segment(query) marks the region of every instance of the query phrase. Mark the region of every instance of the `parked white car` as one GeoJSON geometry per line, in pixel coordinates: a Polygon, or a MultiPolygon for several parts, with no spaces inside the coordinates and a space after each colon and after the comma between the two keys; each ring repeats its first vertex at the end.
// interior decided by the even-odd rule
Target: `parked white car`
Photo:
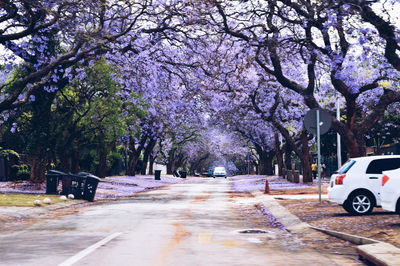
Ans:
{"type": "Polygon", "coordinates": [[[400,155],[383,155],[381,156],[372,156],[355,158],[348,161],[335,173],[331,177],[328,189],[328,194],[329,200],[343,206],[346,211],[352,214],[361,215],[370,213],[374,207],[381,207],[380,193],[381,183],[383,174],[381,172],[400,168],[400,155]]]}
{"type": "Polygon", "coordinates": [[[384,171],[381,184],[382,184],[380,192],[381,201],[381,205],[383,209],[394,212],[400,214],[400,167],[399,169],[388,171],[384,171]]]}
{"type": "Polygon", "coordinates": [[[227,178],[227,173],[225,167],[215,167],[213,173],[213,175],[214,179],[216,177],[223,177],[227,178]]]}

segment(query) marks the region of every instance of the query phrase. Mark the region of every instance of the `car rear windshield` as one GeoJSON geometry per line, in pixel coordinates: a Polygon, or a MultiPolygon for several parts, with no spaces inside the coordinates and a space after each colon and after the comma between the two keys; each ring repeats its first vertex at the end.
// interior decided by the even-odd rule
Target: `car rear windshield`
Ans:
{"type": "Polygon", "coordinates": [[[400,168],[400,158],[388,158],[386,159],[379,159],[371,161],[366,171],[367,174],[382,174],[382,171],[394,170],[395,169],[400,168]]]}
{"type": "Polygon", "coordinates": [[[355,160],[350,160],[346,162],[337,172],[339,174],[343,174],[347,173],[350,169],[356,162],[355,160]]]}

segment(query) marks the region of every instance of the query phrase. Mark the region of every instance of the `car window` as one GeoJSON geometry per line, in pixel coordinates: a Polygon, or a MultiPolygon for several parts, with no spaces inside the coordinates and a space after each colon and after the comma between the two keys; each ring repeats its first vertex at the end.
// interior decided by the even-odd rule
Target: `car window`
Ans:
{"type": "Polygon", "coordinates": [[[367,174],[382,174],[382,171],[393,170],[399,168],[400,168],[400,158],[391,158],[389,159],[379,159],[371,161],[366,171],[367,174]]]}
{"type": "Polygon", "coordinates": [[[349,160],[351,161],[347,161],[337,172],[339,174],[343,174],[347,173],[350,169],[356,162],[355,160],[349,160]]]}

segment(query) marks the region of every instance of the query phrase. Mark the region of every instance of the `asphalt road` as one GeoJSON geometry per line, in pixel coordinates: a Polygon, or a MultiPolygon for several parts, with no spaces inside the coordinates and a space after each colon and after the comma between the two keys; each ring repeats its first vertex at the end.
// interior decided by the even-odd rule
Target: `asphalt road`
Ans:
{"type": "Polygon", "coordinates": [[[325,256],[305,247],[301,241],[285,230],[271,227],[258,221],[254,198],[239,197],[231,192],[230,181],[225,179],[206,179],[194,179],[161,189],[139,194],[135,197],[85,208],[74,214],[64,216],[34,225],[16,232],[3,233],[0,237],[0,265],[141,265],[294,265],[335,265],[325,256]],[[262,234],[244,234],[238,232],[253,226],[267,231],[262,234]]]}

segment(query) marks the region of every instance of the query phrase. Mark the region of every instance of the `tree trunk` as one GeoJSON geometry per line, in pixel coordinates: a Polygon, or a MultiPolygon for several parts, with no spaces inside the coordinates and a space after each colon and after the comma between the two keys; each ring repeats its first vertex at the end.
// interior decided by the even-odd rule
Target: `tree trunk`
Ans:
{"type": "Polygon", "coordinates": [[[270,154],[271,153],[264,150],[266,149],[257,143],[253,142],[255,149],[259,158],[257,173],[261,175],[272,175],[272,158],[270,154]]]}
{"type": "MultiPolygon", "coordinates": [[[[341,135],[343,143],[347,150],[349,158],[361,157],[366,156],[366,144],[364,140],[364,136],[367,131],[368,133],[368,128],[359,126],[354,122],[358,119],[355,116],[354,111],[347,114],[348,118],[347,124],[343,126],[343,123],[339,122],[335,119],[332,124],[332,129],[341,135]]],[[[350,110],[355,108],[351,108],[347,106],[350,110]]]]}
{"type": "Polygon", "coordinates": [[[71,159],[71,171],[72,173],[76,173],[80,172],[80,150],[78,146],[75,150],[71,159]]]}
{"type": "Polygon", "coordinates": [[[291,161],[292,152],[292,148],[291,150],[290,145],[286,145],[285,156],[284,160],[285,168],[288,170],[292,170],[292,164],[291,166],[292,159],[291,161]]]}
{"type": "Polygon", "coordinates": [[[135,156],[135,154],[131,154],[129,159],[128,166],[127,175],[131,176],[135,176],[136,172],[135,173],[136,166],[138,162],[138,157],[135,156]]]}
{"type": "Polygon", "coordinates": [[[271,152],[266,152],[267,154],[265,161],[265,171],[267,175],[273,175],[273,161],[274,153],[270,151],[271,152]]]}
{"type": "Polygon", "coordinates": [[[58,168],[61,171],[67,173],[69,172],[71,168],[70,169],[71,163],[70,165],[71,161],[69,156],[64,155],[60,158],[60,162],[58,168]]]}
{"type": "Polygon", "coordinates": [[[28,145],[28,154],[32,156],[33,160],[31,170],[31,175],[30,180],[36,183],[45,181],[45,173],[48,161],[51,153],[47,151],[54,148],[55,142],[54,133],[52,130],[50,123],[52,118],[51,106],[56,93],[38,92],[35,95],[35,101],[31,103],[32,107],[31,130],[28,139],[30,145],[28,145]]]}
{"type": "Polygon", "coordinates": [[[311,159],[308,140],[307,134],[305,130],[304,129],[301,135],[302,151],[303,155],[300,159],[302,164],[303,172],[303,183],[313,182],[312,172],[311,167],[311,159]]]}
{"type": "Polygon", "coordinates": [[[171,149],[168,154],[167,169],[167,174],[173,174],[173,173],[176,169],[176,160],[175,155],[176,151],[175,149],[171,149]]]}
{"type": "Polygon", "coordinates": [[[146,175],[147,166],[149,159],[149,157],[155,146],[156,142],[156,140],[151,139],[148,144],[144,151],[143,162],[141,172],[142,175],[146,175]]]}
{"type": "Polygon", "coordinates": [[[47,162],[46,161],[42,156],[34,156],[32,160],[31,173],[30,177],[30,181],[34,183],[41,183],[45,181],[45,175],[47,162]]]}
{"type": "Polygon", "coordinates": [[[173,174],[173,173],[176,169],[176,163],[174,159],[170,159],[167,164],[167,174],[173,174]]]}
{"type": "Polygon", "coordinates": [[[98,150],[99,158],[98,172],[98,176],[101,178],[105,178],[107,175],[107,146],[105,142],[105,136],[104,132],[100,131],[99,134],[98,138],[99,142],[99,146],[98,150]]]}
{"type": "Polygon", "coordinates": [[[151,155],[150,154],[149,165],[149,175],[153,175],[154,173],[154,164],[156,157],[155,157],[151,155]]]}
{"type": "Polygon", "coordinates": [[[138,144],[138,147],[135,146],[135,141],[133,137],[130,137],[129,146],[129,160],[128,164],[127,175],[134,176],[135,176],[136,172],[136,167],[139,161],[139,158],[147,139],[147,135],[142,135],[142,136],[138,144]]]}
{"type": "Polygon", "coordinates": [[[275,140],[274,144],[275,154],[277,160],[278,168],[278,173],[274,173],[276,174],[274,175],[283,176],[283,169],[284,165],[283,160],[283,154],[281,149],[280,148],[280,144],[279,137],[277,133],[275,133],[275,137],[274,135],[275,140]]]}
{"type": "Polygon", "coordinates": [[[272,154],[263,150],[259,155],[260,160],[259,167],[259,174],[264,175],[273,175],[272,160],[272,154]]]}
{"type": "Polygon", "coordinates": [[[344,138],[344,142],[348,151],[349,157],[349,158],[353,158],[366,156],[366,145],[363,137],[361,135],[360,137],[356,137],[350,138],[351,137],[344,138]]]}
{"type": "Polygon", "coordinates": [[[101,147],[99,153],[99,159],[98,174],[100,178],[105,178],[107,174],[107,152],[105,148],[106,147],[101,147]]]}

